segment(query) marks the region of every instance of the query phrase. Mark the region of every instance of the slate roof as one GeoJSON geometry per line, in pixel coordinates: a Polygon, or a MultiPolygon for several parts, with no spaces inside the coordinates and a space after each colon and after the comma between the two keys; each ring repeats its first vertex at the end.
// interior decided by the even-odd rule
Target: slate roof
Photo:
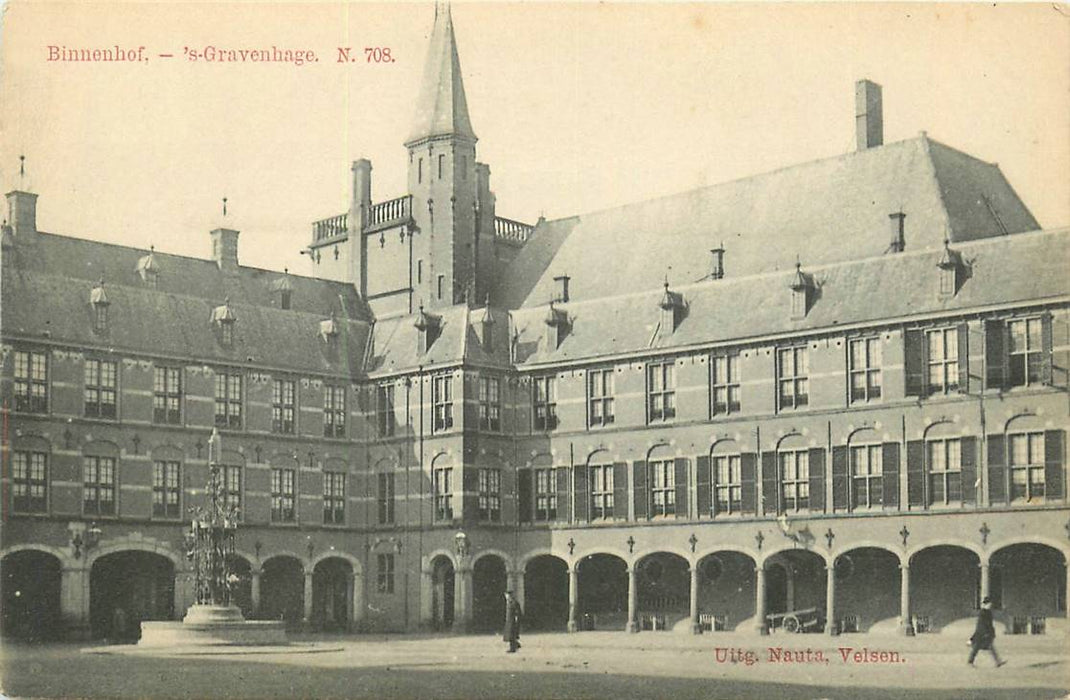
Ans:
{"type": "Polygon", "coordinates": [[[544,304],[552,296],[554,275],[570,274],[570,294],[576,300],[613,296],[637,289],[656,289],[671,266],[670,281],[685,284],[703,279],[710,271],[710,250],[725,242],[725,276],[729,278],[792,268],[797,254],[810,266],[883,254],[891,240],[889,213],[904,212],[906,251],[941,247],[946,235],[954,242],[1039,229],[1039,225],[994,164],[986,163],[921,135],[915,138],[656,199],[574,217],[540,223],[503,275],[493,298],[506,309],[544,304]],[[593,261],[605,266],[604,273],[591,274],[593,261]]]}
{"type": "Polygon", "coordinates": [[[293,290],[291,310],[280,309],[276,282],[286,276],[282,273],[241,266],[235,273],[222,272],[213,261],[153,252],[160,273],[156,288],[144,281],[137,270],[138,262],[147,254],[146,250],[38,232],[30,241],[5,249],[2,286],[2,325],[5,338],[34,339],[116,352],[283,369],[313,373],[359,376],[372,325],[371,316],[352,285],[288,275],[293,290]],[[108,304],[108,332],[103,334],[94,331],[91,299],[103,276],[108,304]],[[213,320],[217,308],[228,307],[235,320],[233,345],[226,347],[220,341],[213,320]],[[343,331],[333,347],[320,334],[320,323],[334,312],[343,331]]]}
{"type": "Polygon", "coordinates": [[[527,307],[511,313],[517,339],[516,364],[522,366],[590,360],[617,354],[641,354],[662,349],[747,340],[787,333],[826,330],[842,326],[979,309],[987,306],[1060,299],[1070,294],[1070,228],[985,239],[952,246],[966,266],[966,280],[954,298],[940,299],[938,292],[938,264],[945,252],[939,249],[890,254],[844,263],[810,267],[804,259],[802,269],[816,284],[815,299],[807,316],[792,321],[790,299],[794,270],[701,282],[672,288],[684,298],[687,314],[672,335],[657,334],[662,289],[557,305],[568,313],[572,328],[556,350],[547,347],[545,340],[547,306],[527,307]]]}
{"type": "Polygon", "coordinates": [[[447,135],[457,135],[476,141],[470,121],[451,15],[448,4],[442,7],[436,6],[436,12],[422,80],[412,132],[405,143],[411,143],[425,138],[447,135]]]}

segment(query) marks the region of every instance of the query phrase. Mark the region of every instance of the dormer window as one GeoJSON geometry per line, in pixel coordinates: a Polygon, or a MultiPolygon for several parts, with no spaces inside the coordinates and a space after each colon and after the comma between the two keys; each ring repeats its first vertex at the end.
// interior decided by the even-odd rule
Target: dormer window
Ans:
{"type": "Polygon", "coordinates": [[[154,254],[154,247],[150,247],[150,253],[140,258],[137,264],[136,271],[144,282],[151,287],[155,289],[158,285],[159,265],[154,254]]]}
{"type": "Polygon", "coordinates": [[[213,309],[212,318],[212,322],[216,329],[217,333],[217,337],[221,345],[228,347],[232,346],[234,341],[234,326],[237,319],[229,303],[229,298],[227,298],[222,306],[219,306],[213,309]]]}
{"type": "Polygon", "coordinates": [[[793,320],[798,320],[806,317],[812,300],[813,284],[812,278],[808,274],[801,272],[801,263],[797,261],[796,266],[796,270],[791,282],[790,287],[792,295],[791,300],[791,316],[793,320]]]}
{"type": "Polygon", "coordinates": [[[426,354],[440,334],[441,330],[441,320],[438,316],[427,313],[421,304],[414,325],[418,331],[418,350],[419,354],[426,354]]]}
{"type": "Polygon", "coordinates": [[[955,296],[963,281],[964,266],[960,254],[949,247],[949,241],[945,239],[944,250],[937,264],[939,271],[939,295],[942,300],[955,296]]]}
{"type": "Polygon", "coordinates": [[[93,310],[93,328],[96,333],[106,333],[108,329],[108,311],[110,304],[104,288],[104,282],[102,278],[97,286],[92,289],[90,296],[90,300],[93,310]]]}
{"type": "Polygon", "coordinates": [[[340,332],[339,324],[333,312],[331,317],[320,322],[320,327],[319,329],[320,335],[324,342],[331,344],[335,342],[340,332]]]}
{"type": "Polygon", "coordinates": [[[480,334],[483,350],[488,353],[493,352],[493,327],[496,321],[489,304],[489,295],[486,305],[479,320],[480,328],[480,334]]]}
{"type": "Polygon", "coordinates": [[[668,336],[675,332],[684,315],[685,307],[683,296],[679,293],[669,290],[668,280],[664,284],[664,291],[658,305],[661,311],[661,317],[658,334],[668,336]]]}
{"type": "Polygon", "coordinates": [[[567,313],[563,310],[555,308],[554,303],[550,302],[549,309],[545,320],[546,328],[546,346],[548,351],[554,351],[558,349],[568,334],[570,327],[567,313]]]}
{"type": "Polygon", "coordinates": [[[272,283],[271,288],[280,309],[287,310],[291,309],[292,301],[293,285],[287,269],[284,272],[284,276],[276,280],[272,283]]]}

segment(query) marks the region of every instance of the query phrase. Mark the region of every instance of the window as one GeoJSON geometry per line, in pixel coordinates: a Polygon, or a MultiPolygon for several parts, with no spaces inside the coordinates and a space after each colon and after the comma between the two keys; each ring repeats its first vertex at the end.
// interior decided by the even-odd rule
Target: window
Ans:
{"type": "Polygon", "coordinates": [[[500,377],[480,377],[478,393],[480,430],[501,431],[501,417],[500,377]]]}
{"type": "Polygon", "coordinates": [[[280,290],[280,306],[282,310],[288,310],[291,308],[292,300],[292,291],[287,289],[280,290]]]}
{"type": "Polygon", "coordinates": [[[1044,435],[1040,432],[1010,435],[1011,499],[1028,501],[1045,497],[1044,435]]]}
{"type": "Polygon", "coordinates": [[[223,498],[224,506],[229,509],[240,509],[242,505],[241,492],[241,477],[242,467],[234,465],[224,465],[220,467],[223,487],[223,498]]]}
{"type": "Polygon", "coordinates": [[[94,332],[102,334],[107,332],[108,328],[108,304],[105,302],[97,302],[93,304],[94,308],[94,332]]]}
{"type": "Polygon", "coordinates": [[[422,157],[418,159],[418,183],[422,183],[423,167],[423,159],[422,157]]]}
{"type": "Polygon", "coordinates": [[[613,369],[588,370],[588,392],[589,426],[612,424],[614,419],[613,406],[614,380],[613,369]]]}
{"type": "Polygon", "coordinates": [[[535,469],[535,489],[536,493],[535,512],[535,519],[541,521],[555,520],[557,516],[557,497],[554,470],[549,468],[535,469]]]}
{"type": "Polygon", "coordinates": [[[177,424],[181,423],[181,402],[182,396],[181,369],[173,367],[154,367],[154,402],[153,419],[155,423],[177,424]]]}
{"type": "Polygon", "coordinates": [[[444,291],[445,276],[440,274],[437,278],[437,297],[440,301],[443,297],[444,291]]]}
{"type": "Polygon", "coordinates": [[[47,354],[40,352],[19,351],[15,353],[14,392],[14,406],[16,411],[33,412],[43,413],[48,411],[48,371],[47,354]]]}
{"type": "Polygon", "coordinates": [[[24,513],[47,513],[47,453],[41,452],[15,451],[13,461],[13,511],[24,513]]]}
{"type": "Polygon", "coordinates": [[[613,465],[592,466],[590,479],[592,504],[592,519],[613,519],[614,500],[613,477],[613,465]]]}
{"type": "Polygon", "coordinates": [[[380,438],[392,437],[395,433],[396,426],[395,405],[395,388],[393,384],[381,384],[376,387],[376,411],[378,434],[380,438]]]}
{"type": "Polygon", "coordinates": [[[712,465],[715,478],[715,508],[717,513],[736,513],[742,511],[742,478],[741,459],[740,455],[714,456],[712,465]]]}
{"type": "Polygon", "coordinates": [[[533,380],[533,411],[534,429],[538,431],[545,431],[554,430],[557,426],[555,377],[538,377],[533,380]]]}
{"type": "Polygon", "coordinates": [[[452,467],[439,467],[434,470],[433,477],[433,490],[435,514],[435,520],[453,520],[452,495],[452,467]]]}
{"type": "Polygon", "coordinates": [[[324,386],[324,437],[344,437],[346,429],[346,394],[345,387],[339,386],[324,386]]]}
{"type": "Polygon", "coordinates": [[[423,272],[423,263],[422,259],[417,260],[416,274],[416,278],[417,284],[422,284],[423,272]]]}
{"type": "Polygon", "coordinates": [[[324,472],[324,491],[323,498],[324,514],[323,519],[325,524],[345,524],[345,474],[338,472],[324,472]]]}
{"type": "Polygon", "coordinates": [[[84,375],[85,385],[84,393],[85,415],[91,417],[115,419],[117,414],[116,410],[117,362],[89,359],[85,363],[84,375]]]}
{"type": "Polygon", "coordinates": [[[665,515],[673,515],[675,511],[675,469],[673,460],[650,461],[651,476],[652,516],[665,515]]]}
{"type": "Polygon", "coordinates": [[[778,456],[781,482],[781,507],[786,512],[804,510],[809,507],[809,467],[808,452],[804,450],[780,452],[778,456]]]}
{"type": "Polygon", "coordinates": [[[740,397],[739,358],[738,354],[711,357],[712,389],[711,393],[712,401],[712,413],[714,416],[740,412],[740,397]]]}
{"type": "Polygon", "coordinates": [[[115,459],[110,457],[102,457],[90,456],[84,458],[83,479],[83,512],[87,515],[115,515],[116,511],[115,505],[116,485],[115,459]]]}
{"type": "Polygon", "coordinates": [[[393,473],[380,473],[378,476],[378,524],[390,524],[394,522],[395,518],[395,479],[393,473]]]}
{"type": "Polygon", "coordinates": [[[850,340],[850,396],[852,402],[872,401],[881,397],[881,347],[879,338],[850,340]]]}
{"type": "Polygon", "coordinates": [[[808,404],[808,352],[806,347],[778,349],[778,357],[779,409],[784,409],[804,407],[808,404]]]}
{"type": "Polygon", "coordinates": [[[234,332],[234,320],[222,320],[220,323],[220,343],[225,346],[230,346],[233,344],[234,332]]]}
{"type": "Polygon", "coordinates": [[[153,465],[153,518],[161,518],[176,519],[181,517],[180,502],[180,463],[176,461],[155,461],[153,465]]]}
{"type": "Polygon", "coordinates": [[[648,419],[651,421],[668,420],[675,417],[675,393],[674,366],[673,361],[648,365],[647,374],[648,419]]]}
{"type": "Polygon", "coordinates": [[[946,504],[960,502],[962,498],[961,469],[961,443],[959,439],[950,439],[927,442],[929,474],[929,504],[946,504]]]}
{"type": "Polygon", "coordinates": [[[432,382],[433,424],[433,431],[443,431],[451,429],[453,425],[452,406],[452,376],[446,375],[434,376],[432,382]]]}
{"type": "Polygon", "coordinates": [[[927,384],[929,393],[934,394],[956,392],[959,388],[959,353],[958,340],[959,334],[957,329],[941,329],[927,332],[928,357],[927,384]]]}
{"type": "Polygon", "coordinates": [[[878,506],[882,503],[883,487],[882,462],[882,445],[877,445],[851,446],[850,454],[852,478],[851,482],[851,500],[852,508],[861,508],[873,506],[878,506]]]}
{"type": "Polygon", "coordinates": [[[392,553],[379,553],[377,556],[377,592],[385,594],[390,594],[394,593],[395,579],[395,555],[392,553]]]}
{"type": "Polygon", "coordinates": [[[1042,346],[1042,325],[1040,317],[1008,321],[1009,337],[1008,357],[1009,361],[1009,386],[1024,386],[1042,382],[1042,346]]]}
{"type": "Polygon", "coordinates": [[[296,471],[292,469],[284,469],[276,468],[271,470],[271,522],[294,522],[296,518],[296,497],[295,493],[296,471]]]}
{"type": "Polygon", "coordinates": [[[215,426],[223,428],[238,429],[242,428],[242,374],[221,371],[216,373],[215,382],[215,426]]]}
{"type": "Polygon", "coordinates": [[[272,412],[272,431],[279,433],[291,434],[295,432],[295,382],[291,380],[274,380],[273,385],[272,412]]]}
{"type": "Polygon", "coordinates": [[[444,175],[444,171],[445,157],[443,153],[438,156],[438,178],[442,179],[444,175]]]}
{"type": "Polygon", "coordinates": [[[478,499],[479,519],[484,521],[499,522],[501,518],[500,471],[496,469],[480,468],[478,472],[478,499]]]}

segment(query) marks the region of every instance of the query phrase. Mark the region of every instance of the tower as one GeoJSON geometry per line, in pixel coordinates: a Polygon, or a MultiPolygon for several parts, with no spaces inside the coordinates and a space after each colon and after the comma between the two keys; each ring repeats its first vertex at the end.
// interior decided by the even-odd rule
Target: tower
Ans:
{"type": "Polygon", "coordinates": [[[405,143],[408,153],[408,190],[412,196],[412,215],[418,231],[413,240],[411,278],[416,302],[434,308],[480,298],[486,285],[480,282],[480,260],[492,251],[494,218],[492,197],[489,192],[489,168],[476,163],[476,137],[470,121],[451,15],[448,4],[436,4],[435,18],[412,130],[405,143]]]}

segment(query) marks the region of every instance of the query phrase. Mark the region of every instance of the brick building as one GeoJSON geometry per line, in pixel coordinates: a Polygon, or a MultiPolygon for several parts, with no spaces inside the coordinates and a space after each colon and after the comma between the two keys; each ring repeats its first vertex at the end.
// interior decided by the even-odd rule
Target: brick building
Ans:
{"type": "Polygon", "coordinates": [[[981,596],[991,596],[1007,633],[1061,633],[1065,630],[1070,517],[1066,499],[1070,293],[1066,281],[1069,229],[1043,230],[996,167],[921,135],[884,145],[880,86],[861,80],[856,90],[857,151],[644,203],[531,225],[498,216],[488,166],[478,162],[450,15],[436,14],[415,124],[407,140],[408,193],[375,201],[369,161],[354,162],[350,210],[312,224],[309,277],[240,265],[237,233],[223,220],[210,234],[212,257],[201,260],[37,231],[35,193],[10,191],[2,245],[3,530],[0,546],[5,634],[108,634],[116,607],[139,619],[179,619],[193,598],[184,543],[189,508],[203,501],[209,434],[221,431],[227,498],[243,511],[236,553],[237,598],[247,615],[348,630],[494,630],[502,616],[502,590],[517,589],[530,627],[707,631],[796,627],[833,633],[948,632],[968,623],[981,596]],[[802,250],[778,248],[778,241],[804,241],[802,250]]]}

